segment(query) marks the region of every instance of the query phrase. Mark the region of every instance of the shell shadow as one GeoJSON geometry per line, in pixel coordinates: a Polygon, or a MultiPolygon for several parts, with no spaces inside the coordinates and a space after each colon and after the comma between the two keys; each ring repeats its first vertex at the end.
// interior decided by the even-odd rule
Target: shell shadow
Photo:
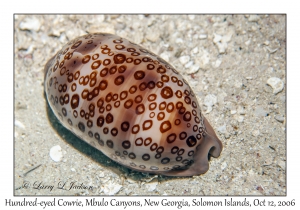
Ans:
{"type": "MultiPolygon", "coordinates": [[[[130,178],[136,181],[141,181],[144,179],[154,178],[155,174],[144,173],[130,169],[112,160],[105,155],[100,151],[96,149],[78,137],[70,131],[63,126],[56,117],[53,112],[47,101],[45,93],[44,92],[44,96],[46,100],[46,107],[48,119],[50,123],[53,128],[57,133],[63,139],[70,145],[83,154],[88,157],[95,161],[103,167],[108,168],[118,175],[125,175],[126,178],[130,178]]],[[[167,180],[181,179],[185,177],[170,177],[162,175],[158,175],[158,181],[160,182],[169,181],[167,180]]]]}

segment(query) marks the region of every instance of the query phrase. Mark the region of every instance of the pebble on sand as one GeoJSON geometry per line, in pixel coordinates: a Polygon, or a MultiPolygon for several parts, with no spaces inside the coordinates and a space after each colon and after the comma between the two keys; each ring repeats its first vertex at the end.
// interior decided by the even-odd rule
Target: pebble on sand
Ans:
{"type": "Polygon", "coordinates": [[[273,93],[276,94],[282,91],[284,87],[284,84],[282,80],[276,77],[272,77],[267,80],[267,84],[271,86],[273,89],[273,93]]]}

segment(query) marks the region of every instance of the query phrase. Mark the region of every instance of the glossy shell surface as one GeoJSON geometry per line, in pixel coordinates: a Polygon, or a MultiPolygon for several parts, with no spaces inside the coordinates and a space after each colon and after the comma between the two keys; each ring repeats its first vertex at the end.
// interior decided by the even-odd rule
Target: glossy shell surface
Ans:
{"type": "Polygon", "coordinates": [[[142,47],[116,35],[101,33],[96,33],[79,37],[69,42],[49,60],[45,67],[45,90],[49,105],[63,126],[113,160],[135,170],[173,176],[189,176],[204,173],[208,170],[208,154],[218,157],[222,149],[222,144],[203,115],[194,93],[183,77],[169,64],[158,56],[142,47]]]}

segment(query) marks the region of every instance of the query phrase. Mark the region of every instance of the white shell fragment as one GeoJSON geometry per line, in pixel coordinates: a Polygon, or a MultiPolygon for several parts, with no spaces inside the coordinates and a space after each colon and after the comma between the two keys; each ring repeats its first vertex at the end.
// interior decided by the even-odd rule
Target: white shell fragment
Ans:
{"type": "Polygon", "coordinates": [[[207,108],[206,113],[208,113],[212,111],[212,106],[214,106],[217,102],[217,98],[214,94],[210,94],[206,96],[204,100],[204,103],[207,108]]]}
{"type": "Polygon", "coordinates": [[[272,77],[267,80],[267,84],[271,86],[273,89],[273,93],[276,94],[282,91],[284,87],[284,84],[282,80],[276,77],[272,77]]]}
{"type": "Polygon", "coordinates": [[[49,154],[52,160],[56,162],[62,161],[61,160],[63,156],[61,148],[59,145],[55,145],[57,146],[53,146],[50,150],[50,154],[49,154]]]}
{"type": "Polygon", "coordinates": [[[23,123],[18,120],[15,120],[15,124],[14,122],[15,126],[16,126],[20,128],[25,129],[25,127],[23,123]]]}
{"type": "Polygon", "coordinates": [[[156,188],[158,184],[158,182],[153,182],[146,184],[147,190],[150,192],[155,191],[156,188]]]}
{"type": "Polygon", "coordinates": [[[146,39],[147,39],[152,42],[156,42],[159,38],[159,33],[157,32],[158,33],[154,32],[152,33],[148,33],[146,37],[146,39]]]}
{"type": "Polygon", "coordinates": [[[286,169],[286,162],[285,161],[281,161],[281,160],[277,162],[277,165],[284,170],[286,169]]]}
{"type": "Polygon", "coordinates": [[[259,136],[260,132],[259,130],[255,130],[253,131],[252,132],[252,136],[257,137],[259,136]]]}
{"type": "Polygon", "coordinates": [[[276,115],[275,118],[277,121],[283,123],[285,118],[284,117],[280,115],[276,115]]]}
{"type": "Polygon", "coordinates": [[[226,162],[223,162],[221,165],[221,169],[223,170],[227,168],[227,166],[228,166],[226,162]]]}
{"type": "Polygon", "coordinates": [[[246,113],[244,107],[240,106],[238,106],[238,110],[237,110],[240,115],[245,115],[246,113]]]}
{"type": "Polygon", "coordinates": [[[184,65],[189,62],[190,58],[190,56],[182,56],[179,58],[179,62],[180,61],[182,65],[184,65]]]}
{"type": "Polygon", "coordinates": [[[199,39],[206,39],[207,37],[207,35],[205,34],[200,34],[199,39]]]}
{"type": "Polygon", "coordinates": [[[187,74],[193,74],[198,72],[200,68],[198,65],[193,65],[187,72],[187,74]]]}
{"type": "Polygon", "coordinates": [[[260,117],[264,117],[267,116],[268,112],[266,110],[265,111],[263,107],[258,106],[257,108],[256,106],[255,112],[254,112],[256,116],[260,117]]]}
{"type": "Polygon", "coordinates": [[[227,132],[226,129],[226,124],[223,125],[218,127],[217,129],[220,133],[225,134],[227,132]]]}
{"type": "Polygon", "coordinates": [[[250,15],[248,19],[250,22],[256,22],[261,18],[257,15],[250,15]]]}
{"type": "Polygon", "coordinates": [[[232,34],[230,33],[227,34],[222,36],[218,34],[214,33],[214,37],[213,41],[216,45],[218,48],[219,53],[221,54],[225,53],[228,46],[227,42],[228,43],[231,40],[232,34]]]}
{"type": "Polygon", "coordinates": [[[271,54],[275,53],[278,49],[279,48],[272,49],[268,47],[265,48],[269,51],[270,55],[271,54]]]}
{"type": "Polygon", "coordinates": [[[237,111],[236,110],[232,110],[229,112],[233,115],[237,113],[237,111]]]}
{"type": "Polygon", "coordinates": [[[238,117],[237,121],[241,123],[244,121],[244,117],[242,116],[238,116],[238,117]]]}
{"type": "Polygon", "coordinates": [[[40,21],[36,18],[26,18],[22,23],[21,21],[19,28],[20,26],[20,29],[24,30],[37,31],[39,30],[41,25],[40,21]]]}
{"type": "Polygon", "coordinates": [[[123,186],[116,183],[109,182],[109,184],[106,184],[103,189],[104,194],[107,195],[114,195],[120,191],[122,187],[123,186]]]}

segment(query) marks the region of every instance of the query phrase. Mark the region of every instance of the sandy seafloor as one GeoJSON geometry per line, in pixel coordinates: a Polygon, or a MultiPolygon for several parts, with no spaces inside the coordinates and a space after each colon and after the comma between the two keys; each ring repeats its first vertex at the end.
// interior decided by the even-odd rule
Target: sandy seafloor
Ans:
{"type": "Polygon", "coordinates": [[[15,36],[14,103],[15,107],[14,180],[15,195],[286,195],[286,15],[149,15],[15,15],[15,36]],[[89,32],[107,32],[116,34],[141,45],[159,55],[174,66],[190,84],[198,98],[203,111],[215,129],[224,146],[220,158],[210,158],[210,170],[203,175],[191,177],[170,177],[145,174],[131,170],[114,162],[76,137],[62,126],[48,107],[44,94],[44,65],[67,41],[89,32]],[[62,156],[61,161],[56,162],[51,159],[49,153],[51,148],[57,145],[61,146],[62,156]],[[59,183],[65,183],[68,187],[72,181],[79,185],[94,188],[63,190],[58,188],[59,183]],[[267,81],[274,76],[276,84],[270,86],[267,81]],[[34,189],[39,184],[46,189],[34,189]],[[48,188],[53,185],[53,190],[48,188]]]}

